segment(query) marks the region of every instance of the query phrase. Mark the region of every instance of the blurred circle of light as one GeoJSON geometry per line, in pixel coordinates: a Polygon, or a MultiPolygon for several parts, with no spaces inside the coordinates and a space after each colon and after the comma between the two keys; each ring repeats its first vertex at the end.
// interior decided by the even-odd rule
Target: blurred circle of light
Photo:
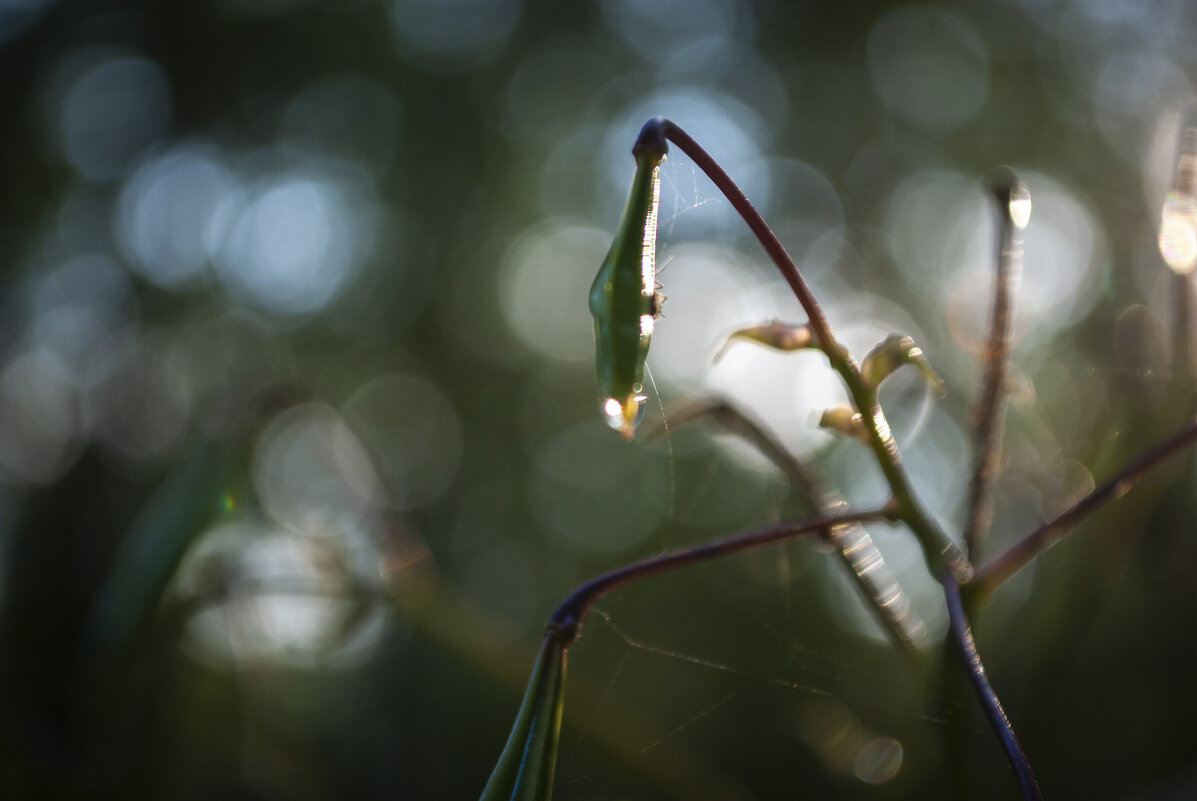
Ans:
{"type": "Polygon", "coordinates": [[[222,312],[210,318],[190,321],[179,329],[179,346],[174,354],[179,385],[195,423],[203,430],[212,433],[224,430],[230,422],[259,401],[263,390],[272,385],[278,386],[293,376],[293,368],[285,343],[257,320],[231,310],[222,312]]]}
{"type": "Polygon", "coordinates": [[[221,203],[237,186],[236,178],[224,165],[215,149],[202,144],[176,146],[143,162],[121,190],[116,221],[117,240],[126,258],[138,274],[158,287],[173,288],[192,283],[205,274],[215,234],[217,211],[221,203]]]}
{"type": "Polygon", "coordinates": [[[964,17],[939,8],[915,6],[891,12],[876,23],[869,33],[867,61],[873,85],[883,103],[893,112],[928,129],[936,131],[951,131],[973,119],[984,106],[988,91],[988,59],[983,41],[964,17]]]}
{"type": "Polygon", "coordinates": [[[1197,204],[1191,196],[1171,191],[1166,198],[1162,214],[1159,238],[1159,249],[1166,264],[1177,274],[1187,274],[1192,272],[1197,261],[1197,204]]]}
{"type": "Polygon", "coordinates": [[[42,349],[32,349],[19,353],[0,369],[0,481],[22,484],[38,484],[53,481],[71,464],[77,451],[77,435],[79,424],[76,393],[42,349]]]}
{"type": "Polygon", "coordinates": [[[97,254],[85,254],[38,273],[31,279],[27,309],[30,316],[30,334],[51,361],[51,365],[68,382],[78,385],[83,382],[84,369],[101,342],[125,320],[125,309],[131,290],[128,274],[111,258],[97,254]]]}
{"type": "Polygon", "coordinates": [[[753,43],[744,41],[730,41],[724,38],[706,38],[688,43],[670,52],[660,68],[658,81],[662,84],[684,84],[691,81],[720,90],[749,104],[769,127],[776,128],[784,125],[789,96],[785,84],[771,64],[760,55],[753,43]]]}
{"type": "Polygon", "coordinates": [[[610,244],[610,235],[590,227],[549,222],[526,231],[509,251],[503,263],[500,290],[500,301],[509,326],[525,345],[544,356],[562,361],[578,363],[591,360],[594,356],[593,326],[587,305],[589,288],[610,244]]]}
{"type": "Polygon", "coordinates": [[[1193,86],[1180,68],[1154,52],[1122,52],[1105,59],[1093,87],[1093,98],[1099,128],[1113,150],[1130,163],[1138,164],[1145,154],[1144,150],[1153,132],[1150,126],[1161,103],[1180,97],[1192,97],[1193,86]]]}
{"type": "Polygon", "coordinates": [[[161,332],[143,333],[130,326],[100,345],[84,371],[89,388],[86,397],[87,422],[93,428],[92,435],[110,451],[129,463],[145,462],[165,454],[186,435],[190,410],[186,383],[174,354],[177,344],[161,332]]]}
{"type": "Polygon", "coordinates": [[[374,608],[360,606],[372,603],[356,592],[358,582],[366,578],[338,561],[328,541],[301,538],[267,525],[236,521],[204,533],[182,562],[171,594],[200,609],[187,620],[182,640],[183,650],[196,660],[220,668],[254,667],[265,663],[306,669],[356,665],[370,654],[385,628],[383,616],[374,608]]]}
{"type": "Polygon", "coordinates": [[[364,519],[374,508],[380,494],[378,480],[369,457],[359,440],[331,408],[316,402],[291,407],[275,417],[262,433],[256,446],[253,470],[255,488],[263,506],[274,519],[293,531],[310,533],[341,529],[364,519]]]}
{"type": "Polygon", "coordinates": [[[963,266],[979,259],[983,266],[991,261],[992,247],[985,245],[980,249],[985,239],[992,238],[993,230],[991,205],[979,179],[975,180],[956,172],[931,169],[914,172],[901,180],[891,194],[885,216],[885,225],[897,267],[902,270],[908,283],[926,282],[927,286],[942,286],[963,266]],[[965,260],[963,249],[965,244],[972,246],[965,260]]]}
{"type": "MultiPolygon", "coordinates": [[[[729,95],[696,87],[685,86],[662,90],[633,103],[608,128],[600,157],[594,159],[595,169],[600,171],[600,199],[614,229],[618,212],[623,208],[634,168],[631,150],[638,132],[647,120],[658,115],[667,117],[694,136],[702,147],[718,161],[762,214],[769,214],[768,201],[772,180],[760,153],[770,140],[770,132],[753,110],[729,95]]],[[[676,146],[671,144],[666,162],[661,168],[661,196],[658,214],[659,235],[664,243],[696,235],[710,238],[713,232],[744,229],[742,220],[713,185],[676,146]]]]}
{"type": "Polygon", "coordinates": [[[447,397],[434,384],[418,376],[391,374],[372,379],[358,388],[342,406],[344,421],[367,445],[387,492],[387,504],[402,509],[417,509],[441,498],[457,475],[462,456],[463,440],[459,418],[447,397]]]}
{"type": "Polygon", "coordinates": [[[771,213],[770,225],[778,234],[808,280],[832,267],[838,257],[844,240],[845,219],[841,201],[838,193],[828,178],[820,171],[805,162],[789,159],[769,159],[766,163],[772,178],[772,194],[768,203],[771,213]]]}
{"type": "MultiPolygon", "coordinates": [[[[1016,330],[1023,329],[1023,346],[1040,341],[1087,314],[1099,297],[1101,289],[1098,273],[1107,251],[1102,229],[1093,213],[1080,198],[1067,187],[1042,172],[1021,171],[1021,176],[1034,199],[1035,213],[1024,232],[1025,256],[1016,309],[1016,330]],[[1024,324],[1017,323],[1017,315],[1025,315],[1024,324]]],[[[992,240],[986,244],[992,249],[992,240]]]]}
{"type": "MultiPolygon", "coordinates": [[[[972,350],[988,316],[989,293],[994,267],[995,213],[978,180],[950,172],[930,170],[917,173],[901,181],[890,198],[885,227],[892,240],[896,264],[913,286],[940,287],[957,342],[966,350],[972,350]]],[[[1024,233],[1024,261],[1015,308],[1015,335],[1018,348],[1028,348],[1085,315],[1096,300],[1101,286],[1096,273],[1107,249],[1094,215],[1072,191],[1043,173],[1019,171],[1034,200],[1035,213],[1024,233]]]]}
{"type": "Polygon", "coordinates": [[[599,5],[608,25],[644,59],[655,62],[665,61],[679,48],[697,40],[728,40],[732,38],[750,38],[756,27],[751,6],[738,0],[655,0],[649,3],[642,0],[612,0],[599,5]]]}
{"type": "Polygon", "coordinates": [[[520,59],[502,93],[500,133],[525,143],[534,143],[538,152],[554,148],[577,131],[578,115],[588,104],[591,92],[608,78],[609,66],[595,42],[579,37],[558,37],[541,44],[520,59]]]}
{"type": "Polygon", "coordinates": [[[894,778],[900,770],[904,755],[901,743],[896,739],[885,737],[878,737],[868,741],[858,750],[853,761],[853,771],[857,778],[868,784],[881,784],[894,778]]]}
{"type": "Polygon", "coordinates": [[[64,94],[57,115],[57,139],[65,159],[87,179],[105,182],[123,175],[134,158],[169,132],[172,114],[172,94],[166,74],[157,63],[138,56],[108,54],[84,56],[82,68],[77,62],[68,64],[62,72],[75,74],[64,94]]]}
{"type": "Polygon", "coordinates": [[[400,54],[428,71],[442,73],[466,72],[490,61],[506,47],[519,21],[523,4],[522,0],[392,0],[390,18],[394,40],[400,54]]]}
{"type": "Polygon", "coordinates": [[[672,263],[665,279],[665,319],[657,326],[649,362],[662,393],[697,394],[719,394],[768,425],[785,442],[801,450],[826,442],[829,436],[813,424],[822,409],[844,402],[844,391],[824,360],[814,352],[786,353],[747,343],[737,343],[729,347],[717,363],[711,361],[733,331],[764,323],[773,318],[793,321],[802,317],[802,311],[780,278],[776,280],[765,265],[756,265],[756,270],[745,269],[742,256],[709,246],[689,245],[671,249],[672,263]]]}
{"type": "Polygon", "coordinates": [[[336,156],[369,165],[372,170],[382,171],[392,163],[399,139],[400,115],[399,102],[392,91],[378,83],[356,75],[342,74],[321,78],[303,89],[285,108],[280,121],[280,138],[288,144],[304,148],[319,156],[336,156]]]}
{"type": "Polygon", "coordinates": [[[37,21],[40,16],[56,0],[0,0],[0,44],[17,37],[37,21]]]}
{"type": "Polygon", "coordinates": [[[313,313],[325,307],[354,277],[374,245],[376,219],[373,198],[358,197],[334,179],[296,171],[264,181],[247,193],[248,197],[229,198],[216,215],[227,223],[227,234],[218,251],[216,262],[218,277],[233,296],[251,306],[285,316],[313,313]]]}
{"type": "Polygon", "coordinates": [[[643,474],[643,465],[650,462],[647,455],[625,447],[626,443],[599,422],[596,415],[594,421],[560,431],[537,448],[533,460],[536,468],[530,482],[530,498],[533,515],[543,532],[556,542],[577,552],[598,554],[618,552],[639,544],[651,534],[660,519],[658,505],[649,496],[643,474]]]}

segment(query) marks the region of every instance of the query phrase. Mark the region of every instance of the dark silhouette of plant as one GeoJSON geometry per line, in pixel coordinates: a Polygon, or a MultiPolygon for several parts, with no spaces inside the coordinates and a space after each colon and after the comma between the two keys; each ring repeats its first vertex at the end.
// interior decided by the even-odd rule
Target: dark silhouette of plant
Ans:
{"type": "MultiPolygon", "coordinates": [[[[878,388],[888,375],[905,365],[914,365],[935,388],[939,382],[921,350],[909,337],[893,334],[857,363],[835,336],[823,310],[776,236],[727,174],[691,137],[670,120],[658,117],[646,122],[632,150],[638,166],[628,207],[591,292],[591,307],[596,319],[598,368],[604,414],[611,426],[630,439],[641,418],[641,383],[656,312],[654,276],[657,171],[671,141],[690,157],[736,208],[789,284],[809,319],[799,326],[775,321],[731,335],[781,350],[818,349],[847,388],[853,407],[828,410],[820,424],[855,438],[871,450],[889,488],[889,500],[880,508],[852,511],[815,470],[788,452],[764,428],[724,400],[697,401],[673,415],[674,424],[707,416],[748,441],[779,466],[819,513],[810,518],[786,521],[645,559],[613,570],[583,584],[567,596],[550,618],[535,668],[509,741],[482,795],[482,801],[550,799],[561,714],[566,650],[578,639],[589,608],[602,596],[620,586],[686,566],[788,538],[819,536],[835,547],[894,644],[917,662],[922,626],[861,524],[881,520],[904,525],[920,542],[929,570],[940,580],[950,621],[947,636],[1012,767],[1023,798],[1042,797],[1027,758],[988,678],[970,628],[969,615],[995,588],[1044,551],[1099,505],[1121,496],[1152,467],[1197,441],[1197,424],[1192,422],[1116,472],[1080,501],[977,568],[972,565],[992,518],[991,492],[999,463],[1009,359],[1013,288],[1022,266],[1022,234],[1032,211],[1029,191],[1012,170],[1001,168],[986,179],[1000,220],[991,324],[982,360],[983,374],[974,426],[976,448],[961,549],[940,529],[913,491],[878,397],[878,388]]],[[[1190,203],[1197,131],[1186,129],[1176,184],[1168,202],[1176,206],[1179,197],[1190,203]]],[[[1166,230],[1185,221],[1171,218],[1166,204],[1161,237],[1193,236],[1193,231],[1166,230]]],[[[1177,349],[1187,366],[1189,348],[1177,349]]]]}

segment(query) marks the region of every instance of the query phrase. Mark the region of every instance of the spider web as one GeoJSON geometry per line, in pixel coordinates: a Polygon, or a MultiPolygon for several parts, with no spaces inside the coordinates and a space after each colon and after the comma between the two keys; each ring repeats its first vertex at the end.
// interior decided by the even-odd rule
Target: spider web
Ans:
{"type": "MultiPolygon", "coordinates": [[[[905,755],[938,749],[943,740],[991,736],[957,696],[920,686],[915,674],[891,646],[860,631],[860,619],[869,620],[865,603],[833,555],[807,541],[773,546],[687,569],[621,589],[595,606],[571,657],[557,790],[561,798],[734,798],[777,797],[785,782],[816,775],[843,798],[845,782],[866,794],[873,784],[902,782],[905,755]]],[[[725,534],[744,526],[807,512],[778,474],[738,467],[727,456],[727,437],[711,443],[708,426],[669,426],[667,401],[653,389],[664,425],[663,444],[643,446],[665,448],[667,519],[656,534],[655,547],[674,548],[725,534]],[[711,516],[706,500],[729,482],[741,482],[754,497],[752,519],[705,532],[693,520],[711,516]]],[[[662,166],[658,251],[664,258],[658,273],[670,268],[669,244],[700,242],[703,233],[726,241],[731,235],[721,222],[712,235],[709,221],[714,213],[738,223],[738,215],[685,157],[677,153],[662,166]]]]}

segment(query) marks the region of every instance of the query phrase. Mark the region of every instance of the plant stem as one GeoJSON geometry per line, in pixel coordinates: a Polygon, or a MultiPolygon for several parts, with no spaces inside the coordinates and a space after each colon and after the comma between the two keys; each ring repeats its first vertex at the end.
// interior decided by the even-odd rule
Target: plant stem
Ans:
{"type": "Polygon", "coordinates": [[[587,613],[596,601],[618,587],[687,566],[772,543],[820,531],[826,531],[837,525],[892,519],[893,509],[888,505],[877,509],[821,515],[800,520],[782,521],[695,546],[667,552],[611,570],[577,587],[560,604],[551,617],[548,626],[551,635],[556,636],[562,645],[567,647],[577,639],[587,613]]]}
{"type": "Polygon", "coordinates": [[[1023,797],[1029,801],[1041,801],[1042,797],[1027,760],[996,694],[988,680],[963,608],[959,587],[950,571],[944,571],[941,579],[945,594],[949,616],[951,637],[965,665],[971,682],[985,713],[998,737],[1014,771],[1023,797]]]}
{"type": "Polygon", "coordinates": [[[977,410],[975,434],[976,450],[963,536],[966,552],[971,558],[975,558],[980,540],[987,534],[992,518],[992,491],[1000,458],[1006,395],[1012,313],[1012,296],[1022,268],[1022,226],[1016,222],[1012,213],[1012,203],[1017,192],[1030,198],[1016,174],[1006,168],[994,175],[990,182],[991,192],[995,199],[999,216],[999,227],[991,325],[983,356],[984,370],[980,398],[977,410]]]}
{"type": "Polygon", "coordinates": [[[890,428],[876,397],[876,390],[865,381],[849,353],[835,338],[825,314],[796,266],[769,226],[722,167],[680,127],[664,117],[654,117],[644,125],[638,137],[636,146],[661,147],[663,139],[673,142],[707,175],[742,217],[788,283],[807,315],[812,334],[834,370],[841,376],[857,409],[865,420],[871,448],[891,490],[896,507],[895,516],[909,527],[919,541],[931,570],[936,573],[945,564],[961,583],[972,578],[972,567],[956,545],[925,511],[915,496],[902,464],[900,454],[890,428]]]}
{"type": "Polygon", "coordinates": [[[979,602],[1038,555],[1049,548],[1077,523],[1102,503],[1123,496],[1149,470],[1165,459],[1197,442],[1197,421],[1177,432],[1125,466],[1075,505],[1020,540],[1003,553],[980,568],[977,572],[973,582],[965,587],[970,604],[979,602]]]}
{"type": "MultiPolygon", "coordinates": [[[[921,657],[920,644],[926,637],[926,626],[911,605],[904,591],[866,530],[857,523],[830,527],[829,539],[877,618],[895,646],[914,662],[921,657]]],[[[728,401],[720,399],[699,400],[669,414],[674,425],[706,415],[730,432],[748,440],[782,471],[809,501],[819,515],[847,509],[847,503],[816,471],[792,454],[769,432],[728,401]]]]}
{"type": "MultiPolygon", "coordinates": [[[[1194,338],[1195,330],[1193,265],[1191,260],[1187,265],[1169,263],[1175,275],[1175,313],[1173,347],[1173,374],[1187,394],[1191,393],[1197,374],[1195,367],[1194,338]]],[[[1197,202],[1197,105],[1191,104],[1186,108],[1180,127],[1178,150],[1172,190],[1165,202],[1164,215],[1168,214],[1170,202],[1184,198],[1190,203],[1197,202]]]]}

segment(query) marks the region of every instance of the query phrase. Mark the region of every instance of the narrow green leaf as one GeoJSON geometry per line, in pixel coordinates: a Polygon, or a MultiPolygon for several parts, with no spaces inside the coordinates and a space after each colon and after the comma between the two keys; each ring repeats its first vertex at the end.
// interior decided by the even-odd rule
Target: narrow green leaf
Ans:
{"type": "Polygon", "coordinates": [[[565,649],[555,632],[549,632],[543,641],[516,720],[500,758],[481,796],[480,801],[548,801],[551,796],[564,696],[565,649]]]}
{"type": "Polygon", "coordinates": [[[595,321],[596,359],[601,408],[605,421],[629,440],[643,416],[643,377],[657,311],[655,271],[655,255],[659,185],[659,167],[665,156],[665,141],[641,137],[633,151],[636,169],[625,210],[612,244],[593,282],[589,296],[589,307],[595,321]]]}
{"type": "Polygon", "coordinates": [[[926,358],[924,353],[911,337],[898,334],[892,334],[872,349],[863,361],[861,367],[861,374],[872,387],[877,388],[891,374],[904,365],[912,365],[920,372],[929,386],[942,396],[945,391],[943,383],[926,358]]]}

